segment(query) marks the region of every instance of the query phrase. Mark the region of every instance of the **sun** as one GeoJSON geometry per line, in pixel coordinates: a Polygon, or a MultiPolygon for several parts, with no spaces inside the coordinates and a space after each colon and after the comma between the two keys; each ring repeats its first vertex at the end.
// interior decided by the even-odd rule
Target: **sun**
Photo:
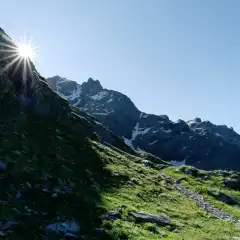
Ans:
{"type": "Polygon", "coordinates": [[[33,58],[35,54],[34,49],[31,45],[32,44],[26,43],[28,44],[20,43],[22,44],[18,44],[17,51],[19,56],[23,58],[28,58],[32,59],[33,58]]]}
{"type": "Polygon", "coordinates": [[[1,42],[0,51],[1,58],[0,60],[4,60],[4,64],[2,69],[1,67],[1,72],[5,72],[6,71],[11,70],[11,74],[22,73],[22,78],[25,82],[26,78],[36,72],[35,66],[37,62],[37,59],[39,55],[39,51],[38,48],[34,42],[33,44],[33,39],[32,37],[28,40],[26,36],[20,37],[20,41],[16,41],[11,39],[6,35],[6,36],[2,37],[5,41],[1,42]]]}

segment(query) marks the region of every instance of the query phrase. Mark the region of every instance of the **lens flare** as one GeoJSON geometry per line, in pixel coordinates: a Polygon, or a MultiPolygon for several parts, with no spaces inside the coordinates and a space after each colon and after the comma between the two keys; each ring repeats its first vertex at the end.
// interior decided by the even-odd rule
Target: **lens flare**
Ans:
{"type": "Polygon", "coordinates": [[[33,42],[33,38],[27,39],[26,36],[22,37],[21,36],[19,41],[14,41],[9,38],[5,33],[0,31],[0,44],[0,62],[5,63],[1,65],[3,66],[0,70],[0,74],[10,70],[13,74],[17,73],[20,68],[22,69],[23,79],[23,80],[27,80],[26,79],[29,74],[32,75],[35,68],[33,64],[34,64],[36,63],[36,59],[38,55],[38,49],[34,43],[33,42]]]}

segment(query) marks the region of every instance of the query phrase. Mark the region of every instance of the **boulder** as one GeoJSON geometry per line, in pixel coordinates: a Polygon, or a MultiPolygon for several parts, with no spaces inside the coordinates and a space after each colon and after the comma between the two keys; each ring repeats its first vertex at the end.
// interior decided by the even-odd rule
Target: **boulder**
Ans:
{"type": "Polygon", "coordinates": [[[147,160],[143,160],[141,163],[147,167],[152,167],[152,168],[156,165],[152,162],[147,160]]]}
{"type": "Polygon", "coordinates": [[[177,179],[175,182],[175,184],[180,184],[181,183],[181,179],[177,179]]]}
{"type": "Polygon", "coordinates": [[[230,188],[236,190],[240,190],[240,181],[236,179],[225,179],[223,182],[225,186],[225,187],[230,188]]]}
{"type": "Polygon", "coordinates": [[[113,210],[109,211],[106,213],[100,216],[101,219],[104,220],[116,220],[121,218],[121,212],[116,210],[113,210]]]}
{"type": "Polygon", "coordinates": [[[234,200],[231,196],[213,189],[209,189],[211,190],[208,190],[208,194],[211,196],[212,196],[216,199],[226,203],[230,205],[237,205],[239,204],[238,201],[234,200]]]}
{"type": "Polygon", "coordinates": [[[153,223],[159,226],[172,225],[172,223],[168,218],[161,216],[155,215],[155,214],[139,212],[130,212],[129,211],[128,216],[131,217],[135,218],[136,222],[140,222],[147,223],[145,222],[153,223]]]}

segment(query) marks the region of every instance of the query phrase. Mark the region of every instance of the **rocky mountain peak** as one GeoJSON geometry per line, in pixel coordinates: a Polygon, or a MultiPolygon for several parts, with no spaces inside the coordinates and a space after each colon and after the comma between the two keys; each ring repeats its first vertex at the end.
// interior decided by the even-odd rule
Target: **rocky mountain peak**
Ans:
{"type": "Polygon", "coordinates": [[[99,80],[94,80],[93,78],[89,78],[87,82],[85,82],[80,86],[82,86],[82,90],[87,93],[91,94],[95,94],[101,91],[103,88],[99,80]]]}
{"type": "Polygon", "coordinates": [[[61,95],[66,97],[72,106],[76,107],[80,110],[94,116],[115,134],[123,139],[125,144],[136,150],[146,151],[166,160],[182,161],[186,159],[185,163],[201,168],[210,169],[216,168],[235,169],[240,169],[240,163],[237,162],[240,157],[240,135],[224,125],[216,125],[208,121],[202,121],[199,117],[186,122],[180,119],[176,122],[172,121],[165,115],[161,115],[147,114],[138,110],[130,98],[119,92],[112,90],[104,89],[98,80],[90,79],[81,85],[70,81],[60,80],[58,84],[58,88],[57,92],[61,95]]]}
{"type": "Polygon", "coordinates": [[[201,118],[194,118],[194,120],[193,121],[197,123],[198,123],[202,122],[201,118]]]}

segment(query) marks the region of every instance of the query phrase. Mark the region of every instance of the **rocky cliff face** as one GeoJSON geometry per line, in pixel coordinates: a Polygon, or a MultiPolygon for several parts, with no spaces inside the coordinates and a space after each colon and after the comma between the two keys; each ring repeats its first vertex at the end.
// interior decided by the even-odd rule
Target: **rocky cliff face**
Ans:
{"type": "Polygon", "coordinates": [[[147,114],[138,110],[132,101],[125,95],[112,90],[104,89],[98,80],[95,81],[91,78],[86,82],[81,85],[58,76],[47,79],[47,80],[52,89],[58,92],[58,94],[70,102],[71,105],[96,117],[118,136],[122,137],[123,141],[129,146],[135,149],[149,152],[166,160],[183,161],[187,164],[200,168],[209,169],[240,169],[240,136],[233,129],[223,125],[215,125],[208,121],[202,121],[198,118],[186,122],[182,120],[175,122],[171,121],[166,115],[159,116],[151,114],[147,114]]]}

